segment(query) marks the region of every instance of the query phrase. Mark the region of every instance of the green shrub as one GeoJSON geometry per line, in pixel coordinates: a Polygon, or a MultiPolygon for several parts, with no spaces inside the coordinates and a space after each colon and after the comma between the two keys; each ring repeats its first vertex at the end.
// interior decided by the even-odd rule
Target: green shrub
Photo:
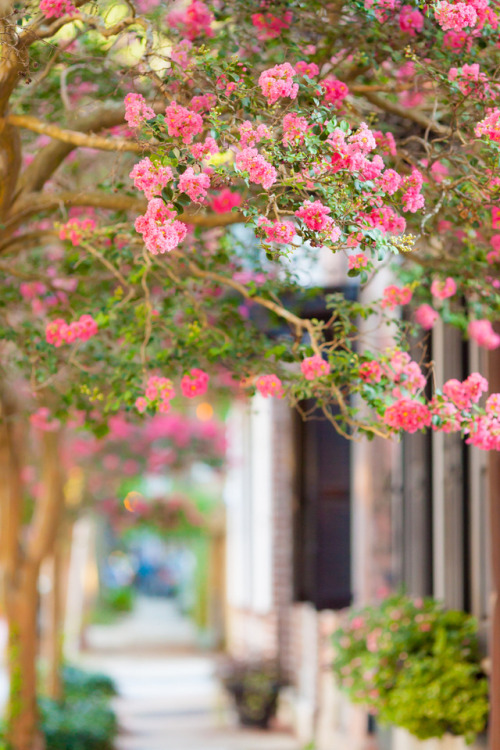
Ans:
{"type": "Polygon", "coordinates": [[[66,700],[61,703],[45,698],[39,698],[41,722],[41,728],[45,738],[46,750],[112,750],[114,739],[117,733],[117,722],[115,712],[109,707],[106,696],[98,695],[97,697],[73,700],[66,700]]]}
{"type": "Polygon", "coordinates": [[[72,665],[64,665],[62,674],[65,694],[67,698],[89,696],[98,694],[110,697],[116,695],[117,691],[113,680],[107,675],[100,673],[88,672],[72,665]]]}
{"type": "Polygon", "coordinates": [[[364,704],[380,722],[403,727],[420,739],[443,736],[446,732],[464,736],[468,742],[485,729],[488,713],[488,683],[480,665],[476,622],[471,616],[459,611],[446,611],[433,599],[413,600],[401,594],[389,598],[379,606],[348,611],[345,624],[335,632],[333,638],[335,653],[333,668],[341,686],[353,702],[364,704]]]}

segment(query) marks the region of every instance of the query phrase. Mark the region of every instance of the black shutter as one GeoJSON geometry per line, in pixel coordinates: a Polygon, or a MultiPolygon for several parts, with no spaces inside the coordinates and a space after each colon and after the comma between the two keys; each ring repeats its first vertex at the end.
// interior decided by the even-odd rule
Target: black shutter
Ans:
{"type": "Polygon", "coordinates": [[[304,421],[297,416],[297,504],[295,516],[295,592],[297,601],[310,601],[318,609],[338,609],[348,606],[352,601],[351,584],[350,442],[338,434],[332,425],[318,412],[314,418],[304,421]]]}

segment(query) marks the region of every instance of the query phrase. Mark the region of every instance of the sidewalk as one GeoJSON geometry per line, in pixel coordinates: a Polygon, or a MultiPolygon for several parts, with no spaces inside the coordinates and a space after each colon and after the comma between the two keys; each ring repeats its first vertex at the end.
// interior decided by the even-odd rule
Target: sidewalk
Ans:
{"type": "Polygon", "coordinates": [[[80,661],[83,667],[104,672],[114,678],[120,695],[115,701],[121,731],[116,746],[117,750],[302,750],[293,737],[285,732],[244,730],[239,728],[226,696],[219,686],[215,677],[215,657],[195,649],[193,627],[180,616],[170,602],[163,600],[146,600],[138,603],[136,612],[115,625],[94,627],[88,633],[89,650],[82,654],[80,661]]]}

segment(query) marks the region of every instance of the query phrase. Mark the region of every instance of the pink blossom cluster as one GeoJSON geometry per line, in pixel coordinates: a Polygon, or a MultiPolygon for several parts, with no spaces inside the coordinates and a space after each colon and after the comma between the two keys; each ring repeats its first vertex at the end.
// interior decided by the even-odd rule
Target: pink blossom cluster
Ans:
{"type": "Polygon", "coordinates": [[[98,325],[91,315],[85,314],[80,316],[79,321],[74,321],[69,324],[62,318],[58,318],[46,324],[46,342],[60,348],[65,343],[72,343],[78,339],[86,341],[98,333],[98,325]]]}
{"type": "Polygon", "coordinates": [[[271,133],[268,127],[260,122],[255,128],[251,122],[252,121],[247,120],[239,125],[240,142],[242,147],[253,146],[260,142],[263,139],[271,139],[271,133]]]}
{"type": "Polygon", "coordinates": [[[167,378],[153,375],[148,378],[144,396],[137,398],[135,404],[138,411],[142,413],[149,407],[156,408],[157,411],[164,414],[168,412],[170,408],[170,401],[175,397],[175,392],[172,381],[167,378]]]}
{"type": "Polygon", "coordinates": [[[444,281],[440,279],[433,279],[431,286],[431,293],[434,297],[438,299],[443,300],[452,296],[456,293],[457,289],[456,283],[452,277],[447,277],[444,281]]]}
{"type": "Polygon", "coordinates": [[[256,184],[261,184],[267,190],[274,184],[277,178],[277,173],[274,167],[254,148],[245,148],[237,154],[235,161],[236,167],[240,170],[248,172],[250,181],[256,184]]]}
{"type": "MultiPolygon", "coordinates": [[[[334,153],[331,158],[330,171],[335,172],[345,169],[353,173],[359,173],[363,180],[376,180],[381,174],[384,169],[384,163],[382,157],[376,155],[370,160],[366,158],[369,153],[375,149],[377,145],[374,134],[363,121],[356,131],[346,138],[346,134],[338,127],[328,136],[327,141],[334,153]]],[[[390,174],[388,180],[390,184],[390,174]]]]}
{"type": "Polygon", "coordinates": [[[347,85],[334,76],[329,76],[320,82],[320,86],[324,93],[323,102],[336,106],[340,106],[349,93],[349,89],[347,85]]]}
{"type": "Polygon", "coordinates": [[[351,255],[348,258],[348,270],[359,270],[368,266],[368,259],[362,252],[357,254],[351,255]]]}
{"type": "Polygon", "coordinates": [[[468,33],[462,30],[460,31],[449,30],[444,34],[443,41],[443,47],[450,50],[455,53],[460,53],[464,47],[469,50],[473,40],[472,36],[468,33]]]}
{"type": "Polygon", "coordinates": [[[400,288],[394,285],[390,285],[383,290],[383,298],[381,302],[381,307],[390,309],[391,310],[395,309],[397,306],[409,304],[412,298],[412,290],[408,287],[404,287],[400,288]]]}
{"type": "Polygon", "coordinates": [[[198,112],[207,112],[211,110],[215,105],[217,100],[215,95],[211,93],[205,93],[205,94],[193,96],[190,102],[190,107],[193,111],[198,112]]]}
{"type": "Polygon", "coordinates": [[[67,15],[72,15],[77,12],[77,11],[71,0],[40,0],[39,7],[40,11],[44,14],[46,18],[58,18],[67,15]]]}
{"type": "Polygon", "coordinates": [[[464,96],[474,94],[477,99],[482,99],[491,94],[487,76],[480,72],[479,63],[465,64],[460,68],[454,67],[450,68],[448,74],[448,80],[457,83],[459,89],[464,96]]]}
{"type": "Polygon", "coordinates": [[[451,3],[446,0],[440,0],[435,10],[435,18],[443,30],[447,30],[460,31],[467,27],[474,27],[478,21],[477,13],[473,5],[463,2],[451,3]]]}
{"type": "Polygon", "coordinates": [[[183,144],[190,144],[194,136],[201,133],[203,129],[203,119],[201,115],[178,104],[173,100],[166,108],[166,121],[169,137],[181,137],[183,144]]]}
{"type": "Polygon", "coordinates": [[[384,133],[381,131],[371,131],[375,139],[378,149],[392,156],[396,156],[397,152],[396,145],[394,137],[391,132],[384,133]]]}
{"type": "Polygon", "coordinates": [[[291,243],[296,233],[295,227],[293,223],[289,221],[278,221],[272,222],[264,217],[260,217],[257,224],[259,228],[263,231],[268,241],[272,241],[281,244],[287,244],[291,243]]]}
{"type": "Polygon", "coordinates": [[[494,109],[481,121],[476,125],[474,131],[477,137],[485,136],[495,142],[500,142],[500,109],[494,109]]]}
{"type": "Polygon", "coordinates": [[[402,197],[403,211],[414,213],[423,207],[425,203],[424,198],[420,192],[423,184],[423,176],[419,170],[413,168],[410,176],[404,178],[402,185],[402,189],[406,191],[402,197]]]}
{"type": "Polygon", "coordinates": [[[418,324],[425,330],[431,330],[439,317],[439,313],[435,310],[428,304],[421,304],[415,311],[415,319],[418,324]]]}
{"type": "Polygon", "coordinates": [[[148,156],[135,165],[129,175],[130,178],[134,180],[134,184],[136,188],[143,191],[148,200],[161,193],[162,189],[173,179],[173,174],[170,167],[159,164],[154,164],[148,156]]]}
{"type": "Polygon", "coordinates": [[[252,24],[257,30],[257,38],[262,41],[278,37],[284,31],[290,27],[293,16],[290,11],[285,11],[281,17],[276,16],[271,13],[255,13],[251,15],[252,24]]]}
{"type": "Polygon", "coordinates": [[[208,175],[202,172],[198,173],[195,173],[193,167],[188,167],[180,177],[178,186],[180,191],[186,193],[192,201],[202,203],[204,200],[210,187],[210,179],[208,175]]]}
{"type": "Polygon", "coordinates": [[[432,416],[427,405],[418,400],[405,397],[399,399],[387,408],[384,415],[383,420],[385,424],[394,429],[400,430],[401,429],[409,433],[413,433],[430,425],[432,416]]]}
{"type": "Polygon", "coordinates": [[[135,222],[135,227],[138,232],[142,234],[147,249],[153,254],[161,254],[172,251],[185,237],[188,229],[184,223],[174,219],[176,214],[159,198],[154,198],[149,201],[147,211],[143,216],[139,216],[135,222]]]}
{"type": "Polygon", "coordinates": [[[242,200],[241,194],[237,192],[233,192],[228,188],[224,188],[220,193],[213,198],[211,202],[211,207],[214,212],[219,214],[228,212],[232,210],[232,208],[239,206],[242,200]]]}
{"type": "Polygon", "coordinates": [[[134,93],[128,93],[125,98],[125,119],[129,126],[133,128],[138,128],[142,125],[144,121],[154,118],[155,114],[152,108],[147,105],[146,101],[142,95],[134,93]]]}
{"type": "Polygon", "coordinates": [[[189,375],[184,375],[181,381],[181,391],[185,397],[192,398],[203,394],[207,391],[209,379],[209,374],[198,368],[191,368],[189,375]]]}
{"type": "Polygon", "coordinates": [[[304,136],[310,127],[305,117],[299,116],[295,113],[289,113],[284,116],[282,123],[283,131],[283,142],[285,145],[294,144],[302,144],[304,140],[304,136]]]}
{"type": "Polygon", "coordinates": [[[359,375],[361,379],[365,382],[370,383],[376,383],[380,382],[383,372],[382,367],[379,362],[375,360],[371,360],[362,364],[359,369],[359,375]]]}
{"type": "Polygon", "coordinates": [[[218,147],[216,142],[214,138],[208,135],[202,143],[196,143],[191,145],[189,149],[192,155],[195,159],[200,160],[216,153],[218,153],[218,147]]]}
{"type": "Polygon", "coordinates": [[[30,415],[30,422],[33,427],[39,430],[47,432],[54,431],[58,429],[60,425],[60,421],[55,418],[51,418],[50,410],[46,407],[40,407],[37,411],[30,415]]]}
{"type": "Polygon", "coordinates": [[[490,321],[486,319],[470,320],[468,327],[468,331],[470,338],[474,340],[478,345],[490,350],[497,349],[500,345],[500,335],[495,332],[490,321]]]}
{"type": "Polygon", "coordinates": [[[170,56],[171,60],[176,63],[184,70],[189,66],[193,47],[192,42],[187,39],[183,39],[171,49],[170,56]]]}
{"type": "Polygon", "coordinates": [[[73,246],[78,246],[83,238],[85,234],[90,234],[95,230],[96,224],[94,220],[90,219],[85,219],[81,220],[74,218],[59,227],[59,235],[58,235],[61,240],[69,240],[73,246]]]}
{"type": "Polygon", "coordinates": [[[301,363],[301,371],[306,380],[312,381],[319,377],[326,375],[330,372],[330,364],[318,354],[305,358],[301,363]]]}
{"type": "Polygon", "coordinates": [[[299,85],[292,80],[296,72],[290,63],[286,62],[285,63],[276,65],[273,68],[263,71],[259,77],[259,84],[261,87],[263,95],[267,98],[269,106],[273,104],[281,98],[288,97],[293,100],[297,96],[299,85]]]}
{"type": "Polygon", "coordinates": [[[419,10],[410,5],[403,5],[401,8],[399,18],[399,25],[401,30],[415,37],[416,32],[421,32],[424,25],[424,16],[419,10]]]}
{"type": "Polygon", "coordinates": [[[205,36],[209,37],[213,36],[213,31],[211,25],[214,19],[213,15],[206,4],[198,0],[191,0],[190,4],[182,11],[173,11],[168,14],[166,20],[170,26],[177,29],[182,35],[190,40],[193,40],[201,36],[205,36]]]}
{"type": "Polygon", "coordinates": [[[230,81],[225,73],[219,76],[216,82],[216,88],[224,92],[228,97],[237,89],[238,85],[235,81],[230,81]]]}
{"type": "Polygon", "coordinates": [[[319,74],[319,68],[317,64],[313,62],[301,61],[297,62],[294,66],[295,71],[297,75],[303,76],[307,75],[309,78],[313,78],[319,74]]]}
{"type": "MultiPolygon", "coordinates": [[[[497,409],[496,415],[487,415],[481,416],[473,421],[468,428],[469,438],[465,441],[483,450],[500,450],[500,416],[497,409]]],[[[497,396],[499,394],[491,394],[497,396]]]]}
{"type": "Polygon", "coordinates": [[[404,232],[406,225],[405,219],[397,214],[395,210],[390,206],[383,206],[379,208],[375,208],[368,214],[361,212],[358,215],[360,219],[365,221],[368,225],[379,229],[384,233],[398,234],[404,232]]]}
{"type": "Polygon", "coordinates": [[[402,179],[398,173],[392,169],[387,169],[379,175],[375,182],[377,187],[389,195],[393,195],[400,187],[402,183],[402,179]]]}
{"type": "Polygon", "coordinates": [[[364,4],[366,9],[370,9],[373,7],[374,14],[378,21],[383,22],[389,20],[394,13],[392,13],[400,7],[400,0],[365,0],[364,4]]]}
{"type": "Polygon", "coordinates": [[[256,387],[260,394],[266,398],[276,396],[279,398],[283,398],[283,388],[282,383],[279,377],[273,374],[263,375],[258,377],[256,381],[256,387]]]}
{"type": "Polygon", "coordinates": [[[295,215],[299,218],[303,220],[307,227],[311,230],[321,232],[325,234],[334,241],[338,240],[341,234],[341,230],[334,224],[332,219],[327,215],[331,213],[331,209],[323,204],[318,200],[313,202],[309,201],[305,201],[299,209],[295,211],[295,215]]]}

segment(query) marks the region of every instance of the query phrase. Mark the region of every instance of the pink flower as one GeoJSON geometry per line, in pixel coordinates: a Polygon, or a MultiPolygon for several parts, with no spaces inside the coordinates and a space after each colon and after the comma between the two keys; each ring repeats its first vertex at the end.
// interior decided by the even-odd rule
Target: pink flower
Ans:
{"type": "Polygon", "coordinates": [[[257,38],[262,41],[275,38],[281,35],[283,31],[289,28],[293,17],[291,11],[285,11],[281,17],[276,16],[271,13],[256,13],[252,14],[251,18],[253,26],[257,29],[257,38]]]}
{"type": "Polygon", "coordinates": [[[62,318],[58,318],[46,324],[46,342],[58,348],[65,343],[72,343],[77,339],[86,341],[98,333],[98,327],[97,323],[91,315],[83,314],[78,320],[68,324],[62,318]]]}
{"type": "Polygon", "coordinates": [[[195,202],[203,202],[210,187],[210,179],[208,175],[202,172],[200,173],[195,173],[192,167],[188,167],[180,177],[178,186],[180,191],[185,193],[195,202]]]}
{"type": "Polygon", "coordinates": [[[128,93],[125,98],[125,119],[130,127],[137,128],[141,126],[145,120],[153,119],[155,116],[154,110],[150,107],[146,105],[146,101],[142,95],[134,93],[128,93]]]}
{"type": "Polygon", "coordinates": [[[478,320],[473,320],[469,322],[468,331],[470,338],[474,340],[478,345],[490,350],[498,348],[500,345],[500,336],[493,329],[491,322],[485,319],[478,320]]]}
{"type": "Polygon", "coordinates": [[[403,5],[400,12],[399,21],[400,29],[404,32],[406,32],[415,37],[415,32],[419,32],[422,31],[424,23],[424,17],[420,11],[410,5],[403,5]]]}
{"type": "Polygon", "coordinates": [[[170,27],[176,28],[182,34],[190,40],[193,40],[201,36],[213,37],[213,31],[211,27],[214,18],[207,5],[199,0],[192,0],[190,4],[182,12],[174,11],[171,12],[165,17],[170,27]]]}
{"type": "Polygon", "coordinates": [[[164,204],[160,198],[154,198],[149,201],[147,210],[145,215],[138,217],[135,222],[135,229],[142,234],[147,249],[153,254],[161,254],[173,250],[185,237],[187,232],[187,228],[185,224],[173,218],[176,214],[164,204]]]}
{"type": "Polygon", "coordinates": [[[367,267],[369,261],[367,257],[362,253],[351,255],[348,258],[348,270],[358,270],[367,267]]]}
{"type": "Polygon", "coordinates": [[[70,0],[40,0],[39,7],[40,11],[44,14],[46,18],[58,18],[64,15],[72,15],[78,11],[70,0]]]}
{"type": "Polygon", "coordinates": [[[30,415],[30,424],[37,429],[48,432],[57,430],[60,425],[60,421],[54,418],[50,419],[50,410],[46,407],[40,407],[37,411],[30,415]]]}
{"type": "Polygon", "coordinates": [[[385,288],[383,292],[383,298],[381,302],[381,308],[388,308],[391,310],[400,305],[409,304],[412,298],[412,290],[408,287],[404,287],[400,288],[394,285],[385,288]]]}
{"type": "Polygon", "coordinates": [[[359,375],[361,379],[365,382],[372,382],[376,383],[380,382],[382,374],[382,368],[378,361],[372,360],[361,365],[359,369],[359,375]]]}
{"type": "Polygon", "coordinates": [[[194,136],[201,133],[203,129],[203,120],[201,115],[180,105],[173,101],[166,109],[166,122],[169,136],[181,138],[184,144],[190,144],[194,136]]]}
{"type": "Polygon", "coordinates": [[[305,117],[298,116],[296,113],[289,113],[284,116],[282,126],[283,124],[283,142],[285,145],[294,144],[301,144],[304,140],[304,135],[310,127],[305,117]]]}
{"type": "Polygon", "coordinates": [[[263,139],[271,139],[271,132],[267,126],[261,123],[254,127],[250,121],[247,120],[239,125],[240,141],[242,147],[253,146],[258,143],[263,139]]]}
{"type": "Polygon", "coordinates": [[[372,131],[372,133],[375,138],[377,146],[380,150],[391,155],[392,156],[396,156],[397,151],[394,137],[391,132],[384,133],[380,131],[372,131]]]}
{"type": "Polygon", "coordinates": [[[477,12],[473,6],[463,2],[450,3],[445,0],[441,0],[437,5],[435,12],[435,17],[442,29],[447,30],[461,31],[464,27],[474,27],[477,22],[477,12]]]}
{"type": "Polygon", "coordinates": [[[96,225],[93,219],[85,219],[81,220],[74,218],[59,227],[59,238],[62,240],[70,240],[73,246],[78,246],[85,235],[90,234],[95,230],[96,225]]]}
{"type": "Polygon", "coordinates": [[[330,364],[317,354],[303,360],[301,363],[301,370],[306,380],[313,380],[319,377],[326,375],[330,372],[330,364]]]}
{"type": "Polygon", "coordinates": [[[296,232],[294,224],[289,221],[282,222],[280,221],[271,222],[267,219],[261,216],[258,221],[258,226],[264,231],[267,240],[282,244],[288,244],[292,242],[296,232]]]}
{"type": "Polygon", "coordinates": [[[301,207],[294,213],[297,217],[302,219],[308,228],[314,231],[323,231],[330,226],[331,220],[328,215],[331,211],[331,209],[324,205],[318,200],[313,202],[309,201],[305,201],[301,207]]]}
{"type": "Polygon", "coordinates": [[[469,408],[471,403],[469,392],[459,380],[455,379],[449,379],[443,386],[443,394],[460,410],[469,408]]]}
{"type": "Polygon", "coordinates": [[[283,395],[283,389],[281,380],[274,373],[269,375],[263,375],[258,378],[256,382],[256,387],[263,397],[276,396],[280,399],[283,395]]]}
{"type": "Polygon", "coordinates": [[[376,184],[379,189],[383,191],[389,195],[392,195],[400,188],[402,180],[398,173],[392,169],[386,169],[376,180],[376,184]]]}
{"type": "Polygon", "coordinates": [[[476,125],[474,131],[477,137],[484,136],[495,142],[500,142],[500,109],[496,109],[491,112],[481,121],[476,125]]]}
{"type": "Polygon", "coordinates": [[[251,148],[246,148],[237,154],[235,161],[236,166],[239,170],[248,172],[250,181],[256,184],[261,184],[267,190],[274,184],[277,178],[277,173],[275,169],[270,163],[266,161],[264,157],[258,153],[257,149],[251,148]]]}
{"type": "Polygon", "coordinates": [[[239,206],[242,200],[240,193],[234,192],[227,188],[224,188],[220,193],[213,198],[211,203],[211,207],[214,212],[219,214],[228,212],[232,210],[232,208],[239,206]]]}
{"type": "Polygon", "coordinates": [[[203,394],[207,391],[209,379],[209,375],[201,369],[196,368],[192,368],[189,375],[182,376],[181,385],[181,391],[185,397],[192,398],[203,394]]]}
{"type": "Polygon", "coordinates": [[[190,103],[190,107],[193,111],[197,112],[210,111],[215,105],[217,100],[215,95],[211,93],[204,94],[192,97],[190,103]]]}
{"type": "Polygon", "coordinates": [[[500,417],[500,393],[494,393],[489,396],[486,402],[486,412],[489,416],[496,417],[500,417]]]}
{"type": "Polygon", "coordinates": [[[349,93],[349,89],[347,85],[339,80],[334,76],[329,76],[322,81],[321,81],[320,85],[324,92],[324,102],[339,107],[343,101],[349,93]]]}
{"type": "Polygon", "coordinates": [[[429,403],[429,408],[432,415],[438,417],[439,421],[437,423],[433,422],[431,427],[435,431],[441,431],[445,433],[455,432],[461,430],[462,422],[461,411],[455,405],[449,401],[445,401],[441,398],[435,396],[429,403]]]}
{"type": "Polygon", "coordinates": [[[281,98],[288,97],[292,99],[296,98],[298,91],[298,84],[293,82],[293,77],[295,74],[294,68],[287,62],[269,69],[262,72],[259,78],[259,84],[261,87],[263,95],[266,96],[269,105],[273,104],[281,98]]]}
{"type": "Polygon", "coordinates": [[[201,143],[196,143],[191,146],[189,150],[196,160],[200,160],[208,156],[213,154],[218,153],[218,147],[215,139],[209,136],[201,143]]]}
{"type": "Polygon", "coordinates": [[[439,313],[433,309],[430,305],[426,304],[421,304],[415,311],[415,319],[418,324],[425,330],[431,330],[439,317],[439,313]]]}
{"type": "Polygon", "coordinates": [[[476,373],[471,373],[463,383],[463,386],[472,403],[477,403],[480,399],[483,392],[487,392],[488,388],[488,382],[480,373],[474,372],[476,373]]]}
{"type": "Polygon", "coordinates": [[[443,300],[452,296],[456,293],[457,289],[456,283],[452,277],[447,277],[444,281],[440,279],[434,279],[431,285],[431,294],[435,297],[439,299],[443,300]]]}
{"type": "Polygon", "coordinates": [[[146,157],[135,165],[129,175],[130,178],[134,180],[134,184],[137,189],[144,191],[145,196],[148,200],[161,193],[162,189],[173,179],[173,174],[170,166],[164,166],[151,162],[150,158],[146,157]]]}
{"type": "Polygon", "coordinates": [[[307,75],[310,78],[312,78],[319,74],[319,69],[316,63],[313,62],[299,61],[294,66],[296,74],[303,76],[307,75]]]}
{"type": "Polygon", "coordinates": [[[407,432],[413,433],[430,425],[431,421],[431,414],[427,406],[419,401],[407,398],[401,398],[386,409],[384,416],[384,423],[395,429],[401,429],[407,432]]]}
{"type": "Polygon", "coordinates": [[[143,413],[146,409],[148,405],[146,398],[142,397],[138,397],[135,402],[135,405],[137,409],[140,413],[143,413]]]}

